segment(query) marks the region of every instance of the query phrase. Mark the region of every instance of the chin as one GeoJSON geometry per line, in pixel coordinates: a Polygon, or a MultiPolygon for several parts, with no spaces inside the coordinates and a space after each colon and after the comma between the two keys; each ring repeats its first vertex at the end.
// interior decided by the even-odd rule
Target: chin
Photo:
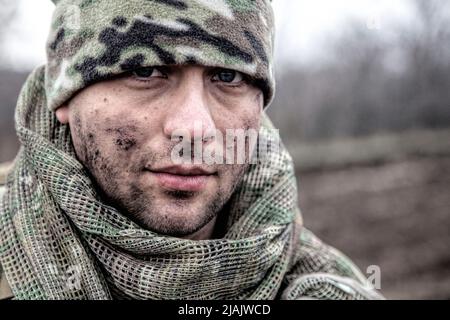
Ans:
{"type": "Polygon", "coordinates": [[[197,205],[185,203],[182,206],[178,203],[173,203],[174,201],[161,206],[155,206],[135,216],[138,223],[143,227],[154,232],[164,235],[179,237],[182,237],[190,235],[200,230],[206,225],[215,217],[216,213],[208,210],[197,205]]]}

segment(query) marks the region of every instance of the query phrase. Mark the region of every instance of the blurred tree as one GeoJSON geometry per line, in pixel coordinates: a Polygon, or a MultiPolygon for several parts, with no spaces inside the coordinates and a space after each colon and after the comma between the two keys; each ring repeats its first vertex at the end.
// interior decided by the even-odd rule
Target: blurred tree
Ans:
{"type": "Polygon", "coordinates": [[[408,70],[404,84],[410,108],[414,109],[421,122],[427,126],[444,126],[450,117],[450,93],[448,89],[450,82],[450,31],[447,27],[450,23],[450,12],[447,0],[411,0],[417,18],[416,29],[411,32],[403,32],[403,42],[408,64],[408,70]]]}
{"type": "Polygon", "coordinates": [[[414,14],[413,22],[401,22],[392,21],[388,24],[382,25],[380,29],[368,27],[366,21],[356,18],[347,22],[341,32],[326,39],[322,48],[329,58],[319,67],[293,64],[279,73],[278,92],[273,106],[269,111],[284,137],[294,143],[299,141],[374,134],[383,131],[398,131],[450,126],[450,60],[450,7],[447,0],[409,0],[411,10],[414,14]]]}

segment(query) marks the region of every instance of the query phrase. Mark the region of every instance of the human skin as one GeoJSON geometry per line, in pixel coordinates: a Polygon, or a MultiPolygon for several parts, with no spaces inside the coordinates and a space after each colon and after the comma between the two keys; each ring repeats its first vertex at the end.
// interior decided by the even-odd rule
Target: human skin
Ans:
{"type": "Polygon", "coordinates": [[[263,92],[254,86],[246,76],[236,71],[193,65],[183,66],[167,66],[159,68],[142,68],[115,78],[88,86],[55,112],[60,123],[69,125],[75,151],[80,162],[85,166],[105,201],[146,229],[165,235],[195,240],[209,239],[218,236],[218,218],[226,214],[225,206],[241,180],[248,165],[248,158],[245,164],[174,164],[171,151],[180,141],[173,138],[180,130],[189,134],[191,140],[199,142],[204,149],[220,143],[210,134],[218,129],[224,136],[227,129],[259,130],[263,103],[263,92]]]}

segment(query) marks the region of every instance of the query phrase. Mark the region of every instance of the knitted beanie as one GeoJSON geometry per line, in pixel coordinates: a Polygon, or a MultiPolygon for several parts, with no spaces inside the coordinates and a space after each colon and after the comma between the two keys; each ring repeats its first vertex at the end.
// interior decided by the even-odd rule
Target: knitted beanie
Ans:
{"type": "Polygon", "coordinates": [[[273,69],[274,21],[271,0],[77,0],[52,0],[56,5],[47,46],[46,85],[48,108],[54,111],[68,100],[78,91],[94,83],[143,67],[192,64],[236,70],[249,76],[253,83],[263,91],[265,106],[269,105],[273,97],[275,87],[273,69]]]}

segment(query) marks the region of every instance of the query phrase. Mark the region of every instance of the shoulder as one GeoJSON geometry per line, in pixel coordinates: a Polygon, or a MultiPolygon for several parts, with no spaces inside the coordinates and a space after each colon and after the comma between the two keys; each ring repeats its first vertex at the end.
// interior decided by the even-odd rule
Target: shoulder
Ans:
{"type": "Polygon", "coordinates": [[[341,276],[349,277],[361,282],[365,282],[365,277],[358,267],[345,254],[333,247],[325,243],[312,232],[306,228],[302,228],[299,241],[300,243],[299,249],[297,252],[297,260],[305,270],[301,270],[306,273],[321,272],[329,272],[341,276]]]}
{"type": "Polygon", "coordinates": [[[383,298],[373,287],[368,281],[360,270],[348,257],[338,250],[322,241],[310,231],[303,227],[300,232],[299,239],[299,243],[296,253],[295,251],[294,265],[288,273],[285,279],[288,285],[283,294],[283,299],[297,299],[301,298],[322,299],[381,299],[383,298]]]}

